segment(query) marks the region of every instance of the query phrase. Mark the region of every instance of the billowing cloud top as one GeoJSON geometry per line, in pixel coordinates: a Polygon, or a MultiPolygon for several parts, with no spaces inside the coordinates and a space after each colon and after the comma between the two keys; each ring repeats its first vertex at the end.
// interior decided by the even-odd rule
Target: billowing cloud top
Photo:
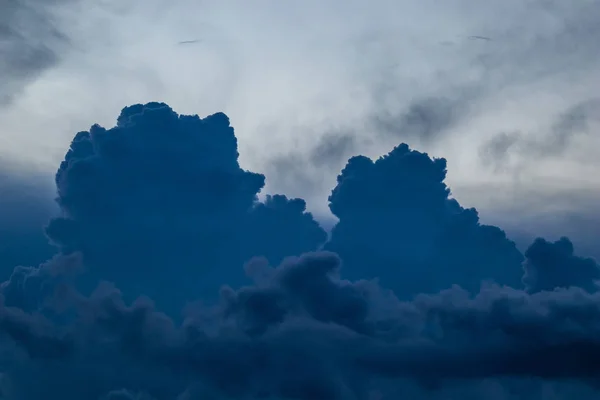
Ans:
{"type": "Polygon", "coordinates": [[[520,265],[523,259],[516,247],[499,228],[480,224],[476,209],[463,209],[455,199],[449,198],[450,191],[444,182],[446,175],[446,159],[431,159],[427,154],[412,150],[405,143],[374,162],[366,157],[352,157],[340,175],[330,197],[330,209],[340,220],[333,230],[331,241],[327,244],[327,248],[340,254],[345,263],[345,271],[355,278],[380,278],[383,285],[396,289],[397,293],[411,296],[423,292],[436,292],[457,283],[471,291],[477,291],[483,280],[495,281],[500,284],[517,285],[520,279],[520,265]]]}
{"type": "Polygon", "coordinates": [[[193,296],[207,295],[221,284],[242,282],[241,264],[253,256],[263,256],[275,264],[287,256],[314,250],[326,240],[326,234],[305,209],[305,201],[278,195],[268,197],[264,203],[257,203],[257,195],[266,182],[263,175],[241,169],[238,162],[237,141],[227,115],[218,113],[202,119],[197,116],[178,115],[164,103],[151,103],[124,108],[117,121],[117,126],[109,130],[96,125],[87,132],[77,133],[56,175],[59,203],[64,216],[52,220],[47,230],[48,236],[66,253],[81,252],[94,277],[112,280],[136,294],[146,294],[171,300],[193,300],[193,296]]]}
{"type": "Polygon", "coordinates": [[[239,167],[236,137],[227,117],[221,113],[205,117],[179,115],[162,102],[125,107],[113,129],[97,126],[76,135],[55,177],[61,214],[50,221],[46,231],[59,253],[39,266],[17,266],[1,287],[0,323],[3,351],[0,386],[4,399],[41,399],[268,399],[329,400],[513,398],[594,398],[596,377],[600,371],[600,293],[595,289],[600,269],[594,260],[577,256],[571,242],[565,238],[553,243],[538,238],[523,256],[500,228],[480,224],[476,210],[461,207],[445,184],[446,162],[400,145],[377,161],[361,156],[350,158],[329,198],[332,212],[340,218],[329,239],[306,209],[305,200],[276,195],[257,200],[266,177],[239,167]]]}

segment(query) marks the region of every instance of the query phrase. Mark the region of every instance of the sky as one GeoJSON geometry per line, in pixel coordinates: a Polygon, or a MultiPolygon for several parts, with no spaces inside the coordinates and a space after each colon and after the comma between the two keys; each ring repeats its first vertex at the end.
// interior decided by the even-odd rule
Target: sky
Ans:
{"type": "Polygon", "coordinates": [[[180,112],[203,115],[224,111],[235,121],[244,167],[268,173],[267,191],[302,195],[317,214],[327,215],[326,197],[341,167],[350,154],[380,155],[404,140],[419,149],[448,159],[452,166],[448,179],[457,198],[494,216],[494,210],[509,207],[517,196],[532,203],[527,210],[571,209],[595,194],[600,182],[594,175],[598,101],[598,52],[594,50],[600,32],[593,16],[599,2],[584,0],[573,3],[546,0],[477,2],[469,0],[431,1],[306,1],[296,7],[266,0],[259,3],[198,1],[89,1],[83,0],[9,1],[3,47],[11,56],[0,66],[4,75],[13,78],[2,86],[3,157],[16,159],[44,171],[52,171],[65,152],[65,144],[74,133],[96,123],[110,126],[121,107],[138,102],[165,101],[180,112]],[[192,39],[197,43],[177,44],[192,39]]]}
{"type": "Polygon", "coordinates": [[[600,126],[598,1],[508,0],[482,3],[470,0],[306,1],[301,3],[222,1],[8,0],[0,8],[0,349],[0,395],[8,399],[198,400],[213,399],[336,400],[437,399],[597,399],[600,306],[600,260],[597,200],[600,188],[596,151],[600,126]]]}

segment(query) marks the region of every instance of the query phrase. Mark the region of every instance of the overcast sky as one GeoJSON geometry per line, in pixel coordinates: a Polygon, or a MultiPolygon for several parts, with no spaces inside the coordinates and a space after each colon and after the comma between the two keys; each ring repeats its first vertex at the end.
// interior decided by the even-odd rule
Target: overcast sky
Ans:
{"type": "Polygon", "coordinates": [[[305,0],[301,2],[222,0],[8,0],[0,11],[0,156],[42,171],[51,179],[73,135],[95,123],[112,127],[121,108],[137,102],[164,101],[180,113],[205,115],[220,111],[228,113],[238,136],[243,167],[267,174],[267,190],[308,198],[310,208],[320,215],[326,214],[327,195],[347,157],[359,153],[377,157],[404,141],[416,149],[448,159],[448,181],[460,203],[480,209],[483,217],[508,224],[559,210],[593,215],[600,184],[597,134],[600,124],[600,24],[600,0],[559,1],[555,0],[305,0]]]}

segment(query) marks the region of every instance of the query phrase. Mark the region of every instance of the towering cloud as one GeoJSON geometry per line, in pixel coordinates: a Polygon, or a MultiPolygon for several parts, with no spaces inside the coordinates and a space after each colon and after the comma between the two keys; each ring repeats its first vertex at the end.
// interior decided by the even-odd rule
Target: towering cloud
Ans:
{"type": "Polygon", "coordinates": [[[162,102],[124,108],[114,129],[95,127],[77,134],[55,177],[62,216],[52,219],[46,231],[60,252],[39,266],[18,266],[1,286],[0,319],[0,392],[9,400],[52,399],[154,400],[247,399],[340,400],[513,398],[595,398],[598,394],[595,384],[600,372],[600,291],[594,290],[599,268],[595,261],[577,256],[567,238],[551,243],[538,238],[522,256],[499,228],[480,224],[476,210],[462,208],[445,185],[446,162],[400,145],[377,162],[361,156],[350,159],[330,197],[331,210],[340,219],[323,251],[313,251],[327,240],[324,232],[307,211],[304,200],[275,195],[256,200],[266,178],[240,168],[235,135],[224,113],[205,117],[179,115],[162,102]],[[204,300],[187,305],[182,319],[176,311],[193,300],[204,300]]]}
{"type": "Polygon", "coordinates": [[[338,178],[330,197],[330,210],[341,220],[333,230],[331,240],[325,248],[339,253],[344,262],[346,275],[354,279],[380,277],[383,285],[394,289],[400,297],[409,297],[422,292],[432,293],[458,283],[469,291],[477,291],[482,281],[494,281],[500,284],[520,286],[522,255],[501,229],[480,224],[476,209],[463,209],[456,200],[449,197],[450,189],[445,185],[446,159],[431,159],[427,154],[412,150],[406,144],[402,144],[386,155],[375,161],[363,156],[352,157],[338,178]]]}
{"type": "Polygon", "coordinates": [[[197,116],[179,115],[162,102],[124,108],[115,127],[108,130],[96,125],[88,131],[77,134],[56,175],[59,203],[64,215],[53,220],[47,230],[48,236],[66,253],[81,251],[91,272],[92,282],[100,278],[114,281],[129,295],[145,294],[164,301],[173,301],[179,307],[181,302],[214,293],[224,283],[238,284],[242,282],[241,268],[244,262],[253,256],[263,256],[276,263],[286,256],[313,250],[326,239],[326,234],[306,211],[304,201],[279,195],[258,204],[257,195],[264,185],[265,179],[263,175],[241,169],[238,162],[237,141],[227,116],[221,113],[202,119],[197,116]]]}

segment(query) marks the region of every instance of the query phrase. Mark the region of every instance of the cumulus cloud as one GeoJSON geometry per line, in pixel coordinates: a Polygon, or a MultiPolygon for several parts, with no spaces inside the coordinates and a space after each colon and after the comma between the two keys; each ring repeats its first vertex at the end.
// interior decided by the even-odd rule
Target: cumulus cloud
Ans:
{"type": "Polygon", "coordinates": [[[264,256],[276,264],[284,257],[314,250],[326,240],[326,234],[308,212],[304,200],[288,198],[282,195],[270,196],[260,204],[256,197],[266,182],[263,175],[241,169],[238,162],[237,140],[227,117],[222,112],[202,119],[197,116],[179,115],[162,102],[136,105],[123,109],[114,128],[106,129],[96,125],[87,132],[77,133],[56,175],[58,199],[63,215],[52,220],[47,229],[48,236],[66,253],[81,252],[95,282],[99,277],[113,281],[129,295],[147,294],[156,299],[163,297],[181,306],[181,301],[214,292],[220,284],[242,282],[241,265],[253,256],[264,256]]]}
{"type": "Polygon", "coordinates": [[[399,296],[403,297],[425,292],[436,292],[457,283],[470,291],[477,291],[484,281],[492,281],[513,286],[518,285],[521,274],[522,255],[500,228],[481,224],[476,209],[463,209],[455,199],[450,198],[450,190],[444,182],[447,163],[445,159],[434,159],[403,144],[375,161],[363,156],[352,157],[341,173],[329,199],[331,212],[340,219],[333,229],[331,239],[325,248],[337,252],[344,259],[345,271],[353,278],[380,278],[384,286],[394,288],[399,296]]]}
{"type": "Polygon", "coordinates": [[[400,145],[376,161],[362,155],[350,158],[329,198],[332,212],[340,219],[329,238],[307,210],[305,201],[275,194],[258,201],[266,176],[240,168],[236,136],[225,113],[202,117],[178,114],[163,102],[124,107],[114,128],[93,127],[76,135],[55,177],[61,215],[52,219],[46,230],[59,252],[40,266],[16,267],[1,286],[0,321],[0,388],[5,399],[214,399],[381,400],[402,397],[438,399],[490,398],[590,398],[598,394],[594,382],[598,375],[600,294],[594,287],[599,268],[595,261],[576,255],[573,244],[566,238],[554,243],[539,239],[522,255],[499,227],[480,224],[477,210],[462,207],[451,195],[445,182],[447,161],[400,145]]]}
{"type": "Polygon", "coordinates": [[[527,258],[523,280],[528,291],[535,292],[552,290],[559,287],[578,287],[591,292],[597,291],[598,287],[596,282],[600,279],[600,267],[594,259],[576,256],[574,252],[574,246],[568,238],[563,237],[552,243],[540,238],[536,239],[532,245],[524,252],[527,258]]]}

